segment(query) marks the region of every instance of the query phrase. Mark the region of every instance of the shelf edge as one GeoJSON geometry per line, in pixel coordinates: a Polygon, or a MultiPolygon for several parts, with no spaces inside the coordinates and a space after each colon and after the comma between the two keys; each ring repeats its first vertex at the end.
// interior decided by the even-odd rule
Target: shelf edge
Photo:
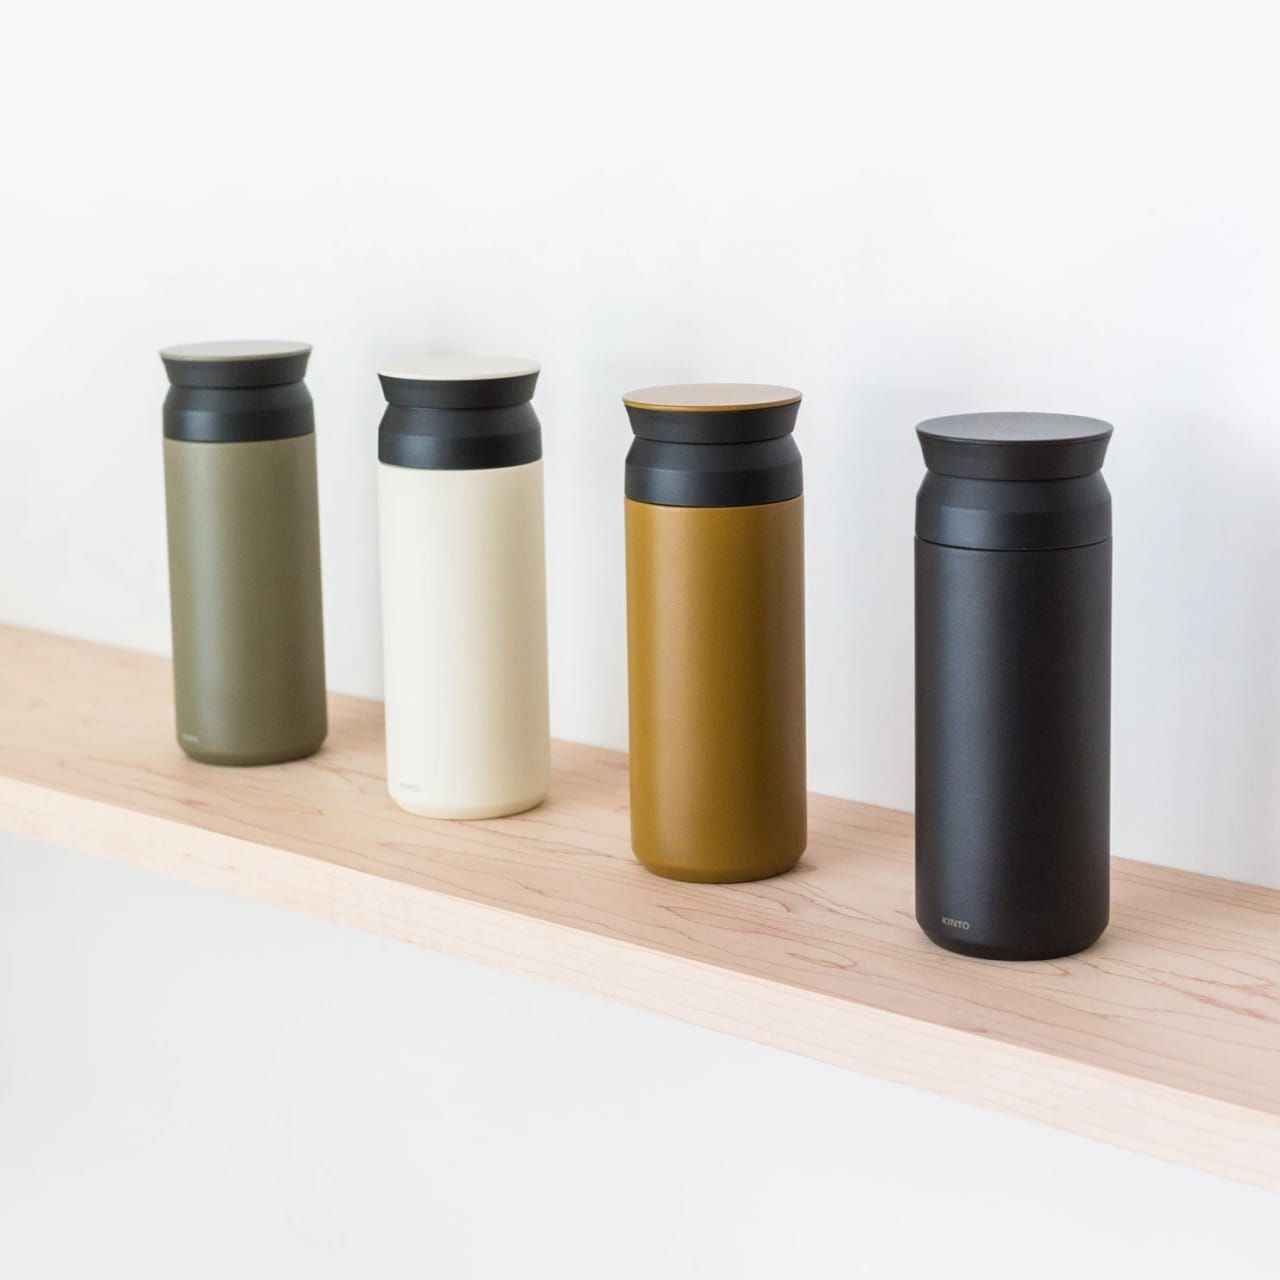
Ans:
{"type": "Polygon", "coordinates": [[[468,899],[383,879],[373,874],[10,777],[0,777],[0,824],[17,834],[187,879],[198,884],[607,999],[844,1068],[1274,1191],[1280,1191],[1280,1116],[816,992],[468,899]]]}

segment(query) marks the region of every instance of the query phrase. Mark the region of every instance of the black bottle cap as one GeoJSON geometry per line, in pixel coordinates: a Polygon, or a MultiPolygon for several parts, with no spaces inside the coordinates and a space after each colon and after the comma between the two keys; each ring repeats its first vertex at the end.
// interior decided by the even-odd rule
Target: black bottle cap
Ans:
{"type": "Polygon", "coordinates": [[[216,341],[166,347],[159,352],[171,384],[164,403],[163,422],[165,438],[196,444],[227,444],[265,442],[309,435],[315,430],[312,399],[303,379],[312,348],[308,343],[281,341],[216,341]]]}
{"type": "Polygon", "coordinates": [[[1059,480],[1090,475],[1101,470],[1113,429],[1110,423],[1097,419],[1066,414],[996,412],[946,416],[923,421],[916,428],[927,468],[935,474],[982,480],[1059,480]]]}
{"type": "Polygon", "coordinates": [[[916,533],[921,540],[944,546],[991,551],[1040,551],[1086,546],[1112,537],[1111,499],[1101,468],[1113,428],[1102,420],[1068,415],[1024,413],[987,413],[935,418],[916,427],[928,469],[917,498],[916,533]]]}
{"type": "Polygon", "coordinates": [[[309,343],[266,340],[232,340],[183,344],[163,348],[159,353],[171,383],[174,387],[217,389],[243,389],[292,384],[303,380],[312,348],[309,343]]]}
{"type": "Polygon", "coordinates": [[[803,490],[802,461],[792,434],[801,400],[801,392],[782,386],[727,383],[706,383],[653,387],[627,393],[623,398],[635,437],[626,461],[625,494],[631,500],[658,505],[694,507],[721,507],[760,505],[795,499],[803,490]]]}
{"type": "Polygon", "coordinates": [[[526,359],[474,356],[435,356],[406,365],[393,365],[378,373],[388,406],[379,428],[378,456],[381,463],[403,467],[434,470],[474,470],[524,465],[542,457],[540,424],[530,403],[540,371],[538,363],[526,359]]]}

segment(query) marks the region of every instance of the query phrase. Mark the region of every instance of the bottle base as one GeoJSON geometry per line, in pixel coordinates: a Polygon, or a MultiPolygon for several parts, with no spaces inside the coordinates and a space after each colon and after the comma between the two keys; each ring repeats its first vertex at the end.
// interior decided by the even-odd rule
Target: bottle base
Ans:
{"type": "Polygon", "coordinates": [[[390,797],[399,808],[417,817],[453,821],[471,821],[511,816],[534,809],[545,801],[547,793],[540,793],[536,797],[487,805],[460,807],[432,805],[406,799],[389,790],[390,797]]]}
{"type": "Polygon", "coordinates": [[[1008,962],[1030,962],[1060,959],[1079,954],[1089,949],[1101,938],[1106,928],[1105,924],[1093,934],[1075,942],[1046,945],[993,945],[940,933],[917,918],[918,925],[929,940],[942,949],[971,958],[1008,962]]]}
{"type": "Polygon", "coordinates": [[[315,755],[323,747],[324,739],[311,745],[260,752],[222,752],[194,749],[179,739],[179,745],[186,756],[197,763],[219,767],[259,767],[296,761],[315,755]]]}
{"type": "Polygon", "coordinates": [[[704,867],[658,862],[635,853],[638,862],[649,872],[659,877],[688,883],[719,884],[749,883],[770,879],[787,873],[797,865],[804,851],[786,862],[761,868],[729,867],[704,867]]]}

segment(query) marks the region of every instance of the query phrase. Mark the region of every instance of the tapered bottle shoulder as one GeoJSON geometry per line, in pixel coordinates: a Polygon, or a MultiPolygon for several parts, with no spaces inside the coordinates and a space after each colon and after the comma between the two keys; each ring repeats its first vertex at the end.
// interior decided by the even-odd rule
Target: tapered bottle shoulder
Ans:
{"type": "Polygon", "coordinates": [[[1101,472],[1051,481],[1009,481],[961,477],[927,472],[917,495],[916,533],[922,540],[944,546],[995,551],[1068,549],[1104,541],[1112,537],[1112,498],[1101,472]]]}

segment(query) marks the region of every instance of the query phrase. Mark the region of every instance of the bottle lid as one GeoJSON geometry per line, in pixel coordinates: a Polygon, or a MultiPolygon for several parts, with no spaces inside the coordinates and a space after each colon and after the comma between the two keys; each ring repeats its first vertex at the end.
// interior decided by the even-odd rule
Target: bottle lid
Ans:
{"type": "Polygon", "coordinates": [[[736,383],[701,383],[650,387],[626,393],[623,398],[634,433],[642,439],[683,444],[742,444],[781,438],[793,432],[802,393],[786,386],[736,383]]]}
{"type": "Polygon", "coordinates": [[[388,404],[405,407],[455,409],[493,408],[524,403],[531,400],[540,370],[538,362],[523,358],[458,355],[438,355],[390,365],[378,372],[388,404]]]}
{"type": "Polygon", "coordinates": [[[297,383],[303,379],[312,347],[308,343],[276,340],[230,340],[181,344],[162,348],[159,353],[172,386],[195,388],[242,389],[297,383]]]}
{"type": "Polygon", "coordinates": [[[946,416],[923,421],[916,428],[927,468],[935,474],[974,479],[1019,481],[1066,479],[1091,475],[1101,469],[1113,430],[1112,425],[1096,418],[1050,413],[998,412],[946,416]]]}
{"type": "Polygon", "coordinates": [[[531,463],[542,457],[540,424],[530,402],[541,369],[537,362],[522,358],[446,355],[390,365],[378,373],[388,405],[380,425],[378,455],[383,464],[422,470],[474,470],[510,467],[531,463]]]}
{"type": "Polygon", "coordinates": [[[651,387],[627,393],[623,398],[635,437],[626,460],[625,491],[628,499],[648,504],[681,507],[733,507],[771,504],[799,497],[803,487],[802,461],[793,434],[802,393],[785,386],[727,383],[706,383],[651,387]]]}

